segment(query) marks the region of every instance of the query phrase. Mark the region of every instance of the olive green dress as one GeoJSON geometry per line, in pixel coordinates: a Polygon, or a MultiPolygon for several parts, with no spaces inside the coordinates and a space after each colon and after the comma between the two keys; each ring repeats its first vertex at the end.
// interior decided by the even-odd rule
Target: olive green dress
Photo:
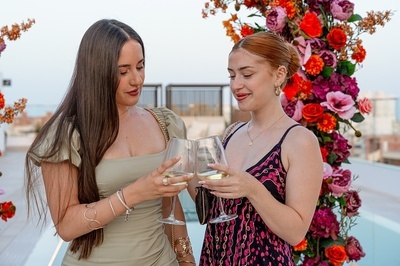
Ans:
{"type": "MultiPolygon", "coordinates": [[[[78,260],[79,253],[72,254],[68,249],[63,260],[63,265],[116,265],[121,266],[125,265],[130,266],[135,265],[142,266],[158,265],[162,266],[173,265],[178,265],[175,254],[172,249],[167,237],[164,232],[164,225],[156,220],[162,216],[161,210],[162,200],[158,199],[136,205],[134,211],[129,215],[129,219],[125,223],[125,214],[118,217],[104,227],[104,242],[99,246],[94,248],[89,258],[78,260]]],[[[103,159],[96,168],[96,177],[101,198],[104,198],[116,192],[119,188],[124,187],[141,177],[148,174],[158,167],[163,161],[165,150],[159,153],[118,159],[103,159]]],[[[183,138],[187,135],[184,123],[178,116],[168,109],[164,108],[154,108],[153,110],[161,120],[165,122],[170,137],[176,137],[183,138]]],[[[77,151],[79,150],[79,134],[74,134],[72,145],[75,151],[71,160],[73,164],[79,167],[80,163],[80,158],[77,151]]],[[[69,158],[66,149],[64,154],[60,154],[55,161],[61,161],[69,158]]],[[[38,166],[41,160],[34,154],[29,154],[38,166]]],[[[39,151],[35,154],[41,154],[39,151]]]]}

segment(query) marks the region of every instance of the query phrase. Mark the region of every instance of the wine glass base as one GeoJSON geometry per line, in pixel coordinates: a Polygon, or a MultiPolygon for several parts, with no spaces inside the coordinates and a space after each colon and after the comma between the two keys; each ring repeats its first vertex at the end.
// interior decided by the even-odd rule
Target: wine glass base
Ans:
{"type": "Polygon", "coordinates": [[[228,214],[230,215],[224,214],[218,217],[214,218],[209,221],[209,223],[218,223],[225,222],[231,220],[232,220],[238,217],[238,215],[234,214],[228,214]]]}
{"type": "Polygon", "coordinates": [[[185,225],[186,223],[182,221],[178,220],[177,220],[173,217],[169,217],[167,218],[163,218],[157,219],[157,221],[162,223],[176,225],[185,225]]]}

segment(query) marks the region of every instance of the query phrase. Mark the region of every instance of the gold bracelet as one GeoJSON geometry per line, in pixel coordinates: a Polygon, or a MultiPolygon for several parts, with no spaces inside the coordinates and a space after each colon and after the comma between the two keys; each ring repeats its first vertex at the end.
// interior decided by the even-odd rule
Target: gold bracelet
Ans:
{"type": "Polygon", "coordinates": [[[95,219],[97,214],[97,212],[95,208],[93,207],[97,204],[96,203],[96,202],[89,204],[87,204],[85,205],[86,209],[83,214],[85,221],[86,219],[89,223],[88,224],[88,228],[91,230],[97,230],[103,228],[104,228],[99,221],[95,219]],[[87,213],[89,210],[93,210],[93,219],[87,217],[87,213]],[[92,223],[93,224],[97,225],[94,227],[92,227],[92,223]]]}
{"type": "Polygon", "coordinates": [[[182,257],[184,258],[188,256],[189,255],[193,255],[193,252],[189,237],[188,236],[186,237],[180,237],[174,241],[175,246],[174,250],[177,256],[178,257],[182,257]],[[183,250],[182,251],[178,251],[177,245],[178,247],[178,245],[182,247],[183,250]]]}
{"type": "Polygon", "coordinates": [[[178,260],[178,263],[188,263],[196,265],[196,263],[192,261],[178,260]]]}

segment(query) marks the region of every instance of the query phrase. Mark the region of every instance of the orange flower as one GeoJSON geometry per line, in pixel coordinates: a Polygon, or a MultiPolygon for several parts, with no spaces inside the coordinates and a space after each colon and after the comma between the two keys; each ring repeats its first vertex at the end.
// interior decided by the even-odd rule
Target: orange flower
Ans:
{"type": "Polygon", "coordinates": [[[300,243],[295,246],[294,245],[294,250],[297,251],[303,251],[307,249],[308,242],[306,238],[304,238],[300,243]]]}
{"type": "Polygon", "coordinates": [[[337,245],[334,245],[325,249],[325,255],[334,266],[342,266],[344,262],[347,258],[345,247],[337,245]]]}
{"type": "Polygon", "coordinates": [[[329,45],[333,48],[337,50],[339,50],[345,46],[347,42],[347,37],[344,31],[340,28],[332,28],[328,34],[327,33],[327,38],[329,45]]]}
{"type": "Polygon", "coordinates": [[[302,20],[299,25],[301,30],[310,37],[313,38],[320,37],[322,33],[322,27],[320,22],[316,14],[312,12],[307,12],[304,16],[302,20]]]}
{"type": "Polygon", "coordinates": [[[324,62],[320,56],[314,54],[314,55],[311,56],[304,66],[307,73],[314,76],[318,75],[323,69],[324,65],[324,62]]]}
{"type": "Polygon", "coordinates": [[[254,29],[249,26],[248,24],[244,24],[241,29],[240,34],[241,32],[242,37],[247,37],[245,36],[252,35],[254,33],[254,29]]]}
{"type": "Polygon", "coordinates": [[[335,117],[331,114],[327,113],[324,113],[321,118],[321,119],[318,120],[317,125],[317,129],[323,132],[330,133],[336,128],[337,121],[335,117]]]}
{"type": "Polygon", "coordinates": [[[359,63],[363,62],[366,56],[366,51],[362,45],[358,44],[357,45],[353,50],[353,53],[351,57],[354,60],[358,63],[359,63]]]}
{"type": "Polygon", "coordinates": [[[304,119],[307,123],[312,123],[316,122],[320,119],[323,114],[324,110],[322,106],[318,103],[308,103],[310,104],[306,104],[302,110],[302,115],[304,119]]]}

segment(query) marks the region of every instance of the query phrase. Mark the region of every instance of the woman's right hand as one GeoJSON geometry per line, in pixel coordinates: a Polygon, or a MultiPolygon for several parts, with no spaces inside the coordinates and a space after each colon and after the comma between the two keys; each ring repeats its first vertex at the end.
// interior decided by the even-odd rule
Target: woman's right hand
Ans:
{"type": "Polygon", "coordinates": [[[193,178],[193,175],[187,175],[177,176],[166,178],[163,174],[168,168],[177,163],[181,158],[178,156],[164,162],[156,169],[150,174],[139,179],[130,186],[129,186],[123,191],[132,190],[128,187],[135,187],[133,192],[138,194],[143,201],[152,200],[163,197],[170,197],[174,196],[178,194],[188,186],[187,182],[193,178]],[[181,182],[185,182],[183,185],[177,185],[181,182]]]}

